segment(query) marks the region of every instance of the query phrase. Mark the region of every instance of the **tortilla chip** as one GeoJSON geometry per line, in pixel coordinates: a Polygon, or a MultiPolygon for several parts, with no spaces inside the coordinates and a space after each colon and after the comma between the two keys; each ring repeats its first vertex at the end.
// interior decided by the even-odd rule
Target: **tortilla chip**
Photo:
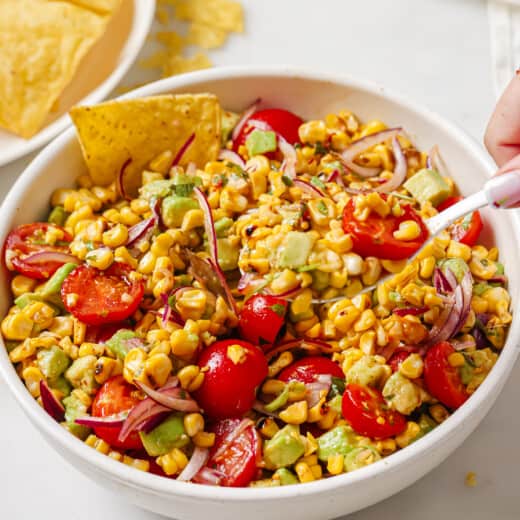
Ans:
{"type": "Polygon", "coordinates": [[[110,15],[102,15],[69,3],[44,0],[1,0],[0,5],[0,95],[0,126],[23,137],[28,138],[35,134],[41,127],[55,102],[73,77],[83,57],[103,34],[110,19],[110,15]]]}
{"type": "Polygon", "coordinates": [[[178,0],[176,4],[175,15],[178,19],[200,23],[226,31],[240,32],[244,32],[243,13],[243,8],[241,4],[230,0],[178,0]]]}
{"type": "Polygon", "coordinates": [[[197,22],[194,22],[190,25],[187,37],[187,41],[189,44],[198,46],[205,49],[209,49],[221,47],[226,41],[228,32],[218,28],[197,22]]]}
{"type": "Polygon", "coordinates": [[[121,3],[121,0],[60,0],[62,1],[77,5],[77,6],[103,14],[110,14],[115,12],[119,7],[121,3]]]}
{"type": "Polygon", "coordinates": [[[107,102],[91,107],[81,106],[72,108],[70,115],[76,127],[85,160],[94,183],[102,185],[106,185],[114,181],[124,164],[130,160],[125,172],[125,186],[129,193],[134,194],[141,182],[141,173],[151,160],[161,153],[170,150],[175,155],[194,132],[196,137],[184,154],[180,164],[193,162],[202,168],[209,160],[215,160],[218,154],[220,145],[220,106],[215,95],[207,94],[180,94],[107,102]]]}
{"type": "Polygon", "coordinates": [[[160,31],[155,34],[156,40],[168,48],[168,52],[174,54],[180,54],[185,46],[185,40],[181,35],[176,32],[172,31],[160,31]]]}
{"type": "Polygon", "coordinates": [[[208,56],[202,53],[198,53],[190,58],[185,58],[179,55],[170,55],[163,65],[162,75],[165,77],[203,69],[210,68],[212,64],[208,56]]]}

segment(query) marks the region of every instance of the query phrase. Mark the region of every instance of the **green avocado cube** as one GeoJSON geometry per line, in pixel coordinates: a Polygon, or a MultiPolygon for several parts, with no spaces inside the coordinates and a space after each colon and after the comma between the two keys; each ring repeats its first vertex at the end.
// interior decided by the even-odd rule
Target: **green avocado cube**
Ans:
{"type": "Polygon", "coordinates": [[[191,198],[175,195],[169,196],[163,199],[162,204],[162,218],[165,225],[170,228],[177,228],[181,226],[185,214],[192,209],[198,209],[199,205],[197,201],[191,198]]]}
{"type": "Polygon", "coordinates": [[[139,190],[139,193],[141,197],[149,201],[153,198],[162,198],[166,197],[171,194],[174,183],[173,180],[168,179],[166,180],[159,180],[153,181],[143,185],[139,190]]]}
{"type": "Polygon", "coordinates": [[[269,131],[255,130],[249,134],[246,140],[246,147],[250,157],[261,154],[262,154],[277,150],[277,140],[275,132],[269,131]]]}
{"type": "Polygon", "coordinates": [[[218,258],[218,262],[220,266],[223,271],[231,271],[237,268],[239,256],[240,252],[239,245],[233,245],[228,238],[218,238],[217,241],[218,258]]]}
{"type": "Polygon", "coordinates": [[[345,455],[351,451],[354,447],[355,439],[355,433],[349,426],[338,426],[318,437],[318,449],[317,453],[319,460],[326,462],[330,456],[337,455],[345,455]]]}
{"type": "Polygon", "coordinates": [[[55,345],[48,349],[42,349],[38,351],[37,358],[37,364],[44,376],[48,379],[52,380],[57,378],[62,375],[69,366],[72,360],[69,357],[61,348],[55,345]]]}
{"type": "Polygon", "coordinates": [[[52,210],[48,217],[48,222],[60,226],[64,226],[69,214],[64,210],[63,206],[55,206],[52,210]]]}
{"type": "Polygon", "coordinates": [[[113,335],[107,342],[106,340],[106,345],[111,352],[113,354],[120,359],[124,360],[129,349],[127,344],[127,340],[134,338],[137,336],[135,332],[131,330],[125,329],[121,329],[116,332],[113,335]]]}
{"type": "Polygon", "coordinates": [[[314,244],[314,239],[312,235],[306,232],[290,231],[287,235],[279,253],[279,258],[278,263],[280,267],[297,268],[305,265],[314,244]]]}
{"type": "Polygon", "coordinates": [[[451,193],[451,189],[449,185],[441,175],[437,171],[428,169],[422,169],[407,180],[403,185],[411,194],[415,198],[422,204],[429,202],[434,206],[438,205],[446,199],[451,193]]]}
{"type": "Polygon", "coordinates": [[[142,432],[139,433],[144,447],[149,456],[158,456],[166,454],[175,448],[181,448],[187,445],[190,441],[188,436],[185,431],[183,421],[183,414],[176,413],[171,415],[155,428],[148,433],[142,432]]]}
{"type": "Polygon", "coordinates": [[[265,442],[264,447],[264,459],[268,468],[276,469],[292,465],[305,453],[305,445],[299,430],[299,426],[287,425],[280,430],[270,439],[265,442]]]}

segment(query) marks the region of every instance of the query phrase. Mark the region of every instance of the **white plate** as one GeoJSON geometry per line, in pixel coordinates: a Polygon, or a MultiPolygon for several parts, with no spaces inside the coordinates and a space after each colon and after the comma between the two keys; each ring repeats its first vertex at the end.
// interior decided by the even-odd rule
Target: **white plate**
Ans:
{"type": "Polygon", "coordinates": [[[30,139],[24,139],[0,128],[0,166],[7,164],[41,147],[67,128],[70,123],[68,109],[73,105],[81,102],[87,104],[97,103],[105,99],[118,84],[136,59],[145,41],[152,24],[155,10],[156,0],[123,0],[122,7],[110,22],[104,35],[89,52],[82,62],[72,81],[59,98],[60,104],[56,113],[49,115],[44,127],[30,139]]]}

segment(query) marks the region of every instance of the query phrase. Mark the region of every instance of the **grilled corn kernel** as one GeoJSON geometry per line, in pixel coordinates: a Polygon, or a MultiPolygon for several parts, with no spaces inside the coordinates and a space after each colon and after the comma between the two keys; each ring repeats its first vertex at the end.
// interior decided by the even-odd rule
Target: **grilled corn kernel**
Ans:
{"type": "Polygon", "coordinates": [[[190,356],[194,354],[199,344],[199,338],[197,335],[188,333],[185,329],[179,329],[172,332],[170,338],[171,351],[175,356],[186,357],[190,356]]]}
{"type": "Polygon", "coordinates": [[[127,242],[128,238],[128,228],[121,224],[117,224],[107,231],[103,233],[102,239],[105,246],[112,248],[116,248],[123,245],[127,242]]]}
{"type": "Polygon", "coordinates": [[[271,438],[279,431],[279,427],[273,419],[268,417],[269,418],[264,419],[260,428],[260,433],[266,438],[271,438]]]}
{"type": "Polygon", "coordinates": [[[290,351],[285,351],[280,354],[269,366],[268,371],[268,377],[272,378],[276,376],[282,369],[288,366],[293,362],[294,358],[290,351]]]}
{"type": "Polygon", "coordinates": [[[173,366],[171,360],[166,354],[161,353],[157,353],[149,356],[144,363],[144,369],[148,379],[153,386],[158,387],[162,387],[166,382],[171,373],[173,366]]]}
{"type": "Polygon", "coordinates": [[[409,445],[417,436],[421,432],[420,428],[418,424],[412,421],[408,421],[406,429],[402,434],[396,436],[395,440],[397,444],[401,449],[409,445]]]}
{"type": "Polygon", "coordinates": [[[88,342],[83,342],[79,348],[78,353],[78,357],[83,357],[89,355],[93,355],[97,357],[101,356],[105,351],[105,344],[100,344],[88,342]]]}
{"type": "Polygon", "coordinates": [[[359,319],[355,322],[354,327],[354,331],[359,332],[365,331],[374,326],[376,321],[376,317],[372,309],[366,309],[361,315],[359,319]]]}
{"type": "Polygon", "coordinates": [[[327,462],[327,468],[328,472],[332,475],[338,475],[343,472],[344,460],[344,456],[340,454],[336,455],[332,455],[328,457],[327,462]]]}
{"type": "Polygon", "coordinates": [[[22,377],[24,381],[26,386],[31,394],[35,398],[40,396],[40,381],[44,379],[44,377],[42,373],[38,367],[31,366],[26,368],[22,372],[22,377]]]}
{"type": "Polygon", "coordinates": [[[92,434],[87,437],[84,443],[93,448],[97,451],[105,455],[109,453],[110,449],[110,445],[102,439],[98,438],[96,435],[92,434]]]}
{"type": "Polygon", "coordinates": [[[472,256],[471,254],[472,252],[470,247],[466,245],[453,240],[450,240],[446,254],[447,258],[460,258],[465,261],[469,262],[472,256]]]}
{"type": "Polygon", "coordinates": [[[434,268],[435,270],[436,260],[434,256],[430,256],[425,258],[420,261],[420,269],[419,273],[421,278],[426,279],[430,279],[433,274],[434,268]]]}
{"type": "Polygon", "coordinates": [[[190,413],[185,415],[183,420],[186,433],[188,436],[193,437],[200,432],[204,431],[205,422],[203,416],[199,413],[190,413]]]}
{"type": "Polygon", "coordinates": [[[318,142],[323,143],[327,138],[327,129],[325,125],[324,121],[318,120],[312,120],[302,124],[299,128],[298,132],[300,139],[303,143],[307,143],[312,145],[318,143],[318,142]]]}
{"type": "Polygon", "coordinates": [[[2,333],[5,339],[12,340],[23,340],[29,337],[32,331],[34,323],[30,318],[23,313],[19,312],[18,313],[9,315],[3,319],[1,326],[2,333]]]}
{"type": "Polygon", "coordinates": [[[146,472],[148,472],[150,467],[150,462],[147,460],[133,458],[127,455],[123,455],[123,463],[136,469],[146,472]]]}
{"type": "Polygon", "coordinates": [[[332,427],[334,423],[337,418],[337,413],[334,409],[330,408],[328,408],[328,410],[318,422],[318,426],[322,429],[326,430],[330,430],[332,427]]]}
{"type": "Polygon", "coordinates": [[[435,404],[429,407],[429,412],[433,419],[439,424],[446,420],[449,416],[449,412],[447,410],[443,405],[439,404],[435,404]]]}
{"type": "Polygon", "coordinates": [[[364,263],[364,267],[362,275],[362,280],[364,285],[369,286],[375,284],[381,275],[382,269],[381,263],[379,259],[374,257],[367,257],[364,263]]]}
{"type": "Polygon", "coordinates": [[[129,265],[134,269],[136,268],[138,263],[136,259],[130,254],[126,247],[120,245],[114,252],[114,261],[125,263],[129,265]]]}
{"type": "Polygon", "coordinates": [[[201,385],[204,379],[204,374],[197,365],[188,365],[180,370],[177,375],[179,379],[180,384],[183,389],[190,391],[196,391],[201,385]]]}
{"type": "Polygon", "coordinates": [[[349,276],[358,276],[362,274],[364,268],[363,261],[362,257],[354,253],[348,253],[343,255],[342,259],[346,270],[349,276]]]}
{"type": "Polygon", "coordinates": [[[39,302],[34,302],[23,309],[20,313],[26,316],[34,322],[40,329],[44,329],[48,328],[51,324],[54,318],[55,312],[54,308],[49,305],[45,303],[39,302]]]}
{"type": "Polygon", "coordinates": [[[33,291],[37,283],[37,281],[22,275],[16,275],[11,282],[11,290],[16,298],[17,297],[23,294],[33,291]]]}
{"type": "Polygon", "coordinates": [[[460,367],[464,365],[465,363],[465,359],[463,355],[459,352],[454,352],[448,356],[448,363],[453,367],[460,367]]]}
{"type": "Polygon", "coordinates": [[[299,280],[298,280],[295,272],[286,268],[285,270],[271,282],[271,288],[274,294],[280,294],[285,292],[296,288],[299,284],[299,280]]]}
{"type": "Polygon", "coordinates": [[[286,383],[282,381],[275,379],[267,379],[262,387],[262,392],[268,394],[272,395],[281,393],[286,387],[286,383]]]}
{"type": "Polygon", "coordinates": [[[127,382],[132,383],[136,379],[140,381],[147,382],[145,376],[144,368],[147,355],[141,348],[132,348],[126,355],[124,361],[123,376],[127,382]]]}
{"type": "Polygon", "coordinates": [[[173,475],[181,472],[185,468],[188,463],[187,456],[179,448],[175,448],[170,452],[157,458],[156,457],[156,462],[163,470],[167,475],[173,475]]]}
{"type": "Polygon", "coordinates": [[[299,479],[301,483],[310,482],[314,481],[315,479],[314,475],[311,469],[307,463],[303,462],[300,462],[295,465],[295,470],[299,479]]]}
{"type": "Polygon", "coordinates": [[[87,253],[85,259],[88,264],[93,267],[101,270],[105,270],[113,264],[114,258],[114,254],[110,248],[104,247],[93,250],[87,253]]]}
{"type": "Polygon", "coordinates": [[[214,445],[215,441],[215,433],[206,432],[202,431],[196,434],[192,439],[194,444],[199,447],[204,448],[208,448],[214,445]]]}
{"type": "Polygon", "coordinates": [[[390,439],[386,439],[378,441],[377,440],[376,447],[377,451],[383,456],[387,456],[396,451],[397,447],[396,443],[394,439],[388,438],[390,439]]]}
{"type": "Polygon", "coordinates": [[[95,366],[95,370],[94,375],[95,379],[98,384],[102,384],[112,377],[118,375],[122,374],[122,370],[123,368],[122,363],[120,360],[102,356],[98,360],[95,366]]]}
{"type": "Polygon", "coordinates": [[[307,421],[308,413],[308,405],[306,400],[302,401],[296,402],[290,405],[284,410],[279,413],[280,419],[289,424],[299,425],[307,421]]]}
{"type": "Polygon", "coordinates": [[[402,273],[408,261],[407,259],[403,260],[381,260],[382,265],[384,269],[393,274],[395,274],[402,273]]]}
{"type": "Polygon", "coordinates": [[[361,335],[359,343],[359,347],[361,351],[367,355],[371,355],[375,353],[375,345],[376,333],[373,331],[367,331],[361,335]]]}
{"type": "Polygon", "coordinates": [[[112,450],[108,453],[108,457],[121,463],[123,456],[121,453],[114,450],[112,450]]]}
{"type": "Polygon", "coordinates": [[[176,308],[181,316],[185,320],[196,320],[201,319],[206,309],[208,298],[206,291],[199,289],[187,289],[180,292],[176,302],[176,308]]]}
{"type": "Polygon", "coordinates": [[[411,353],[399,366],[399,371],[406,377],[410,379],[415,379],[421,377],[424,368],[424,364],[421,356],[415,353],[411,353]]]}
{"type": "Polygon", "coordinates": [[[73,332],[73,320],[68,316],[55,316],[48,330],[61,338],[68,336],[72,336],[73,332]]]}
{"type": "Polygon", "coordinates": [[[407,241],[411,241],[417,239],[421,233],[421,229],[416,221],[412,220],[407,220],[400,223],[398,229],[393,232],[393,236],[398,240],[407,241]]]}
{"type": "Polygon", "coordinates": [[[73,341],[76,345],[80,345],[84,341],[86,333],[86,324],[82,322],[78,319],[74,317],[73,320],[73,341]]]}

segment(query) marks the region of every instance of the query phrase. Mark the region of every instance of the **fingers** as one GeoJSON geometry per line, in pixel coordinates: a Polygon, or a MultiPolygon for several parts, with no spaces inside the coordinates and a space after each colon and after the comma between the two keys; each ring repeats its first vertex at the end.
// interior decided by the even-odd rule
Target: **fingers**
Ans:
{"type": "MultiPolygon", "coordinates": [[[[520,154],[520,74],[517,72],[500,98],[492,115],[487,127],[484,139],[485,146],[501,170],[504,165],[520,154]]],[[[520,158],[514,167],[520,166],[520,158]]]]}

